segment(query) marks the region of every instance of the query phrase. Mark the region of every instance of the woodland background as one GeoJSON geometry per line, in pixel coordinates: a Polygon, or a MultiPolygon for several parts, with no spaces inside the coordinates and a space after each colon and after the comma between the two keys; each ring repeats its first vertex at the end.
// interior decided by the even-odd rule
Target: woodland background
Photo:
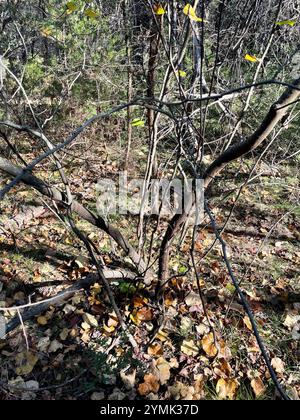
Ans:
{"type": "Polygon", "coordinates": [[[191,399],[300,399],[300,292],[299,283],[300,242],[299,177],[300,148],[299,131],[300,63],[299,0],[207,0],[201,1],[103,0],[37,0],[23,1],[9,0],[0,2],[0,302],[2,334],[0,342],[0,399],[120,399],[178,400],[191,399]],[[105,177],[115,181],[124,169],[130,178],[143,178],[147,186],[152,179],[205,179],[205,217],[196,228],[187,223],[188,213],[172,217],[149,216],[141,209],[140,215],[108,215],[97,212],[97,182],[105,177]]]}

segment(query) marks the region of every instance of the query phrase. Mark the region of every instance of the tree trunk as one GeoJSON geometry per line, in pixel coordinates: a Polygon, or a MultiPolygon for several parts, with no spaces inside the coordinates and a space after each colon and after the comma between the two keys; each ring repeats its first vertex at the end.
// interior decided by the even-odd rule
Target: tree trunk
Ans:
{"type": "MultiPolygon", "coordinates": [[[[253,134],[242,142],[232,146],[223,153],[209,166],[204,175],[204,188],[206,190],[215,177],[231,162],[243,156],[257,148],[265,141],[276,126],[287,113],[290,105],[294,104],[300,97],[300,78],[293,82],[293,87],[288,88],[279,99],[279,100],[270,107],[269,111],[261,124],[253,134]]],[[[187,218],[188,214],[184,212],[180,215],[175,215],[171,221],[163,239],[160,251],[159,262],[159,280],[162,284],[166,282],[169,276],[169,265],[170,249],[176,235],[187,218]]]]}

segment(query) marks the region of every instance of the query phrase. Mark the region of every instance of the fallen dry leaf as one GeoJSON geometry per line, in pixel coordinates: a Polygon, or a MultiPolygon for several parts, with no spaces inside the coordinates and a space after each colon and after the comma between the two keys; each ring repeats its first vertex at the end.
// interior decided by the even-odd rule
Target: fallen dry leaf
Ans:
{"type": "Polygon", "coordinates": [[[160,340],[162,342],[163,342],[167,341],[169,337],[168,338],[168,333],[163,330],[159,330],[157,333],[156,338],[160,340]]]}
{"type": "Polygon", "coordinates": [[[88,323],[84,322],[82,323],[81,324],[81,328],[85,331],[87,331],[91,329],[91,327],[88,323]]]}
{"type": "Polygon", "coordinates": [[[161,357],[156,361],[155,365],[156,365],[158,377],[160,381],[161,385],[163,385],[167,383],[170,378],[170,366],[168,362],[162,357],[161,357]]]}
{"type": "Polygon", "coordinates": [[[63,348],[63,345],[56,340],[53,340],[50,345],[48,351],[50,353],[54,353],[58,351],[58,350],[63,348]]]}
{"type": "Polygon", "coordinates": [[[199,348],[195,343],[193,340],[184,340],[181,346],[181,352],[187,355],[188,356],[196,356],[199,352],[199,348]]]}
{"type": "Polygon", "coordinates": [[[161,344],[159,343],[152,343],[148,348],[147,353],[151,356],[161,356],[163,353],[163,349],[161,344]]]}
{"type": "Polygon", "coordinates": [[[60,339],[63,341],[65,341],[67,338],[69,334],[69,330],[66,328],[65,328],[61,331],[60,335],[60,339]]]}
{"type": "Polygon", "coordinates": [[[263,379],[256,377],[258,378],[254,378],[251,382],[251,386],[254,392],[256,397],[260,397],[265,392],[266,388],[262,380],[263,379]]]}
{"type": "Polygon", "coordinates": [[[42,326],[43,326],[47,325],[48,321],[46,317],[42,316],[39,316],[37,319],[38,324],[42,326]]]}
{"type": "Polygon", "coordinates": [[[198,325],[197,324],[196,329],[197,333],[202,336],[209,333],[210,329],[209,327],[202,323],[198,325]]]}
{"type": "Polygon", "coordinates": [[[226,345],[225,341],[221,339],[218,343],[219,350],[218,354],[218,358],[227,360],[231,360],[232,356],[232,354],[230,348],[226,345]]]}
{"type": "Polygon", "coordinates": [[[29,381],[26,381],[24,385],[27,390],[31,391],[35,391],[39,390],[39,386],[40,387],[38,382],[33,380],[29,381]]]}
{"type": "Polygon", "coordinates": [[[180,329],[183,335],[187,335],[191,333],[193,325],[193,320],[189,317],[184,316],[184,317],[181,318],[180,329]]]}
{"type": "Polygon", "coordinates": [[[123,383],[126,389],[129,390],[133,389],[136,381],[136,370],[135,370],[131,373],[127,373],[127,374],[123,371],[120,372],[120,376],[123,383]]]}
{"type": "Polygon", "coordinates": [[[26,375],[30,374],[38,361],[39,360],[37,356],[30,351],[26,351],[18,354],[15,359],[16,365],[17,365],[16,370],[17,375],[26,375]]]}
{"type": "Polygon", "coordinates": [[[164,297],[164,302],[165,306],[170,307],[168,306],[172,306],[175,307],[177,303],[177,301],[176,297],[175,297],[170,293],[168,294],[164,297]]]}
{"type": "Polygon", "coordinates": [[[138,326],[139,325],[141,324],[141,321],[137,315],[137,311],[135,310],[136,311],[132,311],[134,312],[130,314],[130,318],[133,323],[138,326]]]}
{"type": "Polygon", "coordinates": [[[144,378],[144,383],[140,384],[138,388],[138,391],[141,396],[145,396],[151,393],[151,392],[156,393],[157,393],[160,387],[157,377],[152,374],[146,374],[144,378]]]}
{"type": "Polygon", "coordinates": [[[274,358],[273,358],[271,362],[272,366],[278,374],[280,374],[284,373],[285,369],[285,367],[284,363],[280,358],[276,357],[274,358]]]}
{"type": "Polygon", "coordinates": [[[201,306],[202,304],[201,297],[200,299],[199,293],[191,292],[191,294],[190,292],[186,298],[185,297],[185,302],[188,307],[199,305],[201,306]]]}
{"type": "Polygon", "coordinates": [[[92,327],[96,327],[95,328],[99,326],[97,319],[92,315],[88,313],[84,313],[83,316],[83,318],[84,322],[92,327]]]}
{"type": "Polygon", "coordinates": [[[153,312],[151,308],[147,307],[143,307],[137,311],[137,318],[141,321],[151,321],[153,318],[153,312]]]}
{"type": "Polygon", "coordinates": [[[216,346],[214,341],[214,337],[213,333],[210,333],[201,340],[203,350],[204,350],[206,354],[210,357],[214,357],[218,354],[218,350],[216,346]]]}
{"type": "Polygon", "coordinates": [[[126,394],[122,392],[119,388],[114,388],[112,392],[108,397],[108,400],[117,401],[124,400],[126,398],[126,394]]]}
{"type": "Polygon", "coordinates": [[[139,296],[135,296],[133,300],[133,304],[134,308],[141,308],[146,304],[148,303],[148,299],[144,298],[146,297],[139,296]]]}
{"type": "Polygon", "coordinates": [[[231,400],[234,399],[237,390],[239,385],[238,381],[235,379],[226,379],[222,378],[218,380],[216,388],[219,398],[223,399],[227,399],[227,398],[231,400]]]}
{"type": "Polygon", "coordinates": [[[48,348],[50,344],[50,338],[48,337],[43,337],[38,341],[37,346],[38,350],[42,352],[45,352],[48,348]]]}
{"type": "Polygon", "coordinates": [[[191,386],[186,385],[178,381],[173,385],[167,388],[170,395],[170,397],[174,400],[192,400],[194,396],[195,392],[195,388],[191,386]]]}
{"type": "Polygon", "coordinates": [[[114,327],[118,326],[119,322],[119,321],[116,315],[112,313],[111,315],[110,313],[110,317],[107,322],[107,326],[110,327],[114,327]]]}
{"type": "Polygon", "coordinates": [[[245,316],[243,320],[244,323],[247,328],[251,331],[253,331],[252,325],[249,317],[247,316],[245,316]]]}
{"type": "Polygon", "coordinates": [[[224,359],[219,359],[214,365],[214,370],[215,374],[219,376],[221,378],[226,378],[230,377],[231,373],[232,373],[232,369],[229,363],[224,359]]]}
{"type": "Polygon", "coordinates": [[[102,392],[94,392],[91,396],[91,400],[93,401],[97,401],[104,400],[105,398],[105,394],[102,392]]]}
{"type": "Polygon", "coordinates": [[[299,315],[292,313],[288,313],[285,319],[284,324],[286,326],[291,329],[293,329],[300,320],[300,315],[299,315]]]}

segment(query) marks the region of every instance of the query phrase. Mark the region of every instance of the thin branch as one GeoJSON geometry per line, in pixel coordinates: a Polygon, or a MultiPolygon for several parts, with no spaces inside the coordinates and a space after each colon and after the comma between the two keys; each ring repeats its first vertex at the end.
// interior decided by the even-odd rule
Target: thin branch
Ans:
{"type": "Polygon", "coordinates": [[[272,366],[270,359],[268,355],[264,344],[261,338],[252,312],[250,308],[249,304],[242,291],[239,285],[239,282],[236,278],[228,258],[227,251],[227,246],[224,240],[220,234],[218,230],[215,218],[208,205],[206,200],[205,202],[205,210],[209,217],[211,222],[212,227],[216,236],[222,247],[223,257],[225,263],[229,274],[233,284],[241,300],[243,306],[250,320],[254,335],[256,339],[272,379],[276,388],[281,396],[285,400],[290,400],[289,396],[285,392],[280,384],[276,374],[272,366]]]}
{"type": "MultiPolygon", "coordinates": [[[[46,311],[49,307],[54,305],[56,306],[62,304],[64,301],[83,289],[87,289],[95,283],[99,281],[99,275],[95,274],[89,274],[88,276],[80,280],[65,290],[60,292],[51,298],[38,302],[12,307],[0,308],[0,312],[6,312],[17,311],[20,315],[20,311],[25,309],[25,311],[21,313],[23,322],[31,319],[46,311]]],[[[134,280],[135,278],[133,273],[121,270],[113,271],[115,270],[104,270],[103,273],[108,280],[115,281],[127,279],[134,280]]],[[[12,331],[21,324],[20,316],[16,316],[6,324],[5,335],[12,331]]]]}

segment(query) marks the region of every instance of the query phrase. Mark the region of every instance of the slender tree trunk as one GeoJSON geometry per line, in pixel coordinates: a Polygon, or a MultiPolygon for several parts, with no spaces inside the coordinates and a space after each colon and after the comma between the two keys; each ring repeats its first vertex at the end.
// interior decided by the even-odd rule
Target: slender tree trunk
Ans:
{"type": "MultiPolygon", "coordinates": [[[[131,46],[132,36],[130,14],[128,13],[130,4],[130,0],[124,0],[123,7],[124,24],[125,28],[126,36],[126,45],[127,67],[127,84],[128,82],[127,91],[127,101],[131,103],[133,96],[133,81],[132,58],[132,50],[131,46]]],[[[127,107],[127,147],[124,167],[125,171],[128,171],[129,159],[131,150],[132,138],[132,127],[131,123],[132,117],[132,111],[131,107],[127,107]]]]}
{"type": "MultiPolygon", "coordinates": [[[[162,21],[162,17],[153,18],[151,28],[149,42],[150,42],[149,49],[148,73],[147,76],[147,98],[155,98],[155,74],[160,43],[160,34],[162,21]]],[[[155,113],[153,109],[148,109],[148,116],[149,138],[150,146],[156,142],[157,132],[157,128],[155,118],[155,113]]],[[[153,155],[153,159],[152,176],[155,178],[157,175],[158,165],[156,152],[154,157],[153,155]]]]}

